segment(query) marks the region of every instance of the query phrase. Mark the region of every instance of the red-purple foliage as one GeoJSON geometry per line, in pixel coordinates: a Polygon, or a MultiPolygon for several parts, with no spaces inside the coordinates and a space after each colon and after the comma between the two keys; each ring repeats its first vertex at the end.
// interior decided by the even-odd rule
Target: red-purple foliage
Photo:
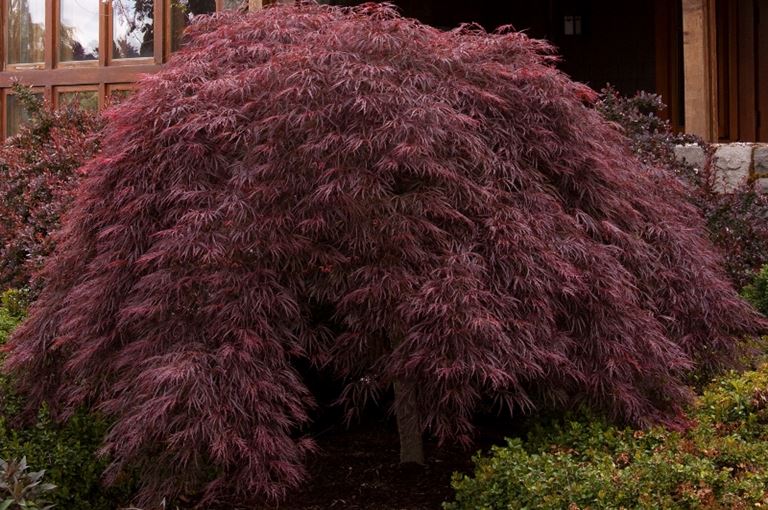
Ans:
{"type": "Polygon", "coordinates": [[[369,5],[349,9],[306,5],[208,17],[191,28],[188,46],[159,74],[145,78],[135,96],[112,113],[102,155],[86,167],[87,179],[66,222],[63,238],[46,270],[50,283],[11,342],[8,366],[31,395],[71,410],[83,403],[115,419],[104,450],[115,457],[114,473],[129,465],[139,466],[147,498],[203,488],[208,502],[227,494],[279,496],[304,477],[303,457],[313,443],[299,436],[314,402],[295,365],[300,358],[332,368],[351,384],[342,399],[353,405],[398,381],[414,389],[405,397],[418,411],[419,426],[440,438],[466,440],[472,431],[472,416],[482,399],[495,399],[514,412],[582,404],[635,424],[674,421],[689,392],[682,380],[691,369],[714,370],[731,361],[737,349],[734,338],[759,331],[764,325],[727,283],[699,216],[671,175],[639,163],[620,134],[590,106],[596,95],[554,69],[549,45],[508,30],[489,35],[472,26],[446,33],[400,17],[390,7],[369,5]]]}
{"type": "Polygon", "coordinates": [[[17,85],[15,90],[17,98],[24,104],[31,115],[31,120],[13,137],[0,146],[0,290],[31,285],[37,289],[37,282],[33,282],[33,275],[41,268],[44,257],[52,252],[54,244],[53,235],[59,228],[61,215],[71,204],[73,191],[82,176],[78,170],[98,149],[98,139],[95,134],[101,126],[98,116],[73,105],[57,109],[45,105],[28,89],[17,85]]]}

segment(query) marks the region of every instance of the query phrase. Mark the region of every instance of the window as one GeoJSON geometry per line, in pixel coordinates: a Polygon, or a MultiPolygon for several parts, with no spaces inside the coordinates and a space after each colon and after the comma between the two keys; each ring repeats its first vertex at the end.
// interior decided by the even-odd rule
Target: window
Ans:
{"type": "Polygon", "coordinates": [[[80,108],[91,111],[97,111],[99,107],[98,91],[95,88],[91,90],[66,90],[58,92],[58,106],[64,106],[77,104],[80,108]]]}
{"type": "Polygon", "coordinates": [[[564,35],[569,36],[582,35],[582,16],[564,16],[564,35]]]}
{"type": "Polygon", "coordinates": [[[113,38],[112,59],[119,59],[143,57],[152,57],[154,53],[154,0],[112,0],[112,26],[113,38]]]}
{"type": "Polygon", "coordinates": [[[134,85],[130,84],[112,84],[107,86],[106,103],[108,105],[115,105],[120,103],[130,96],[133,92],[134,85]]]}
{"type": "MultiPolygon", "coordinates": [[[[20,126],[29,120],[30,116],[29,112],[17,98],[12,94],[6,94],[6,136],[12,136],[18,133],[20,126]]],[[[41,93],[34,94],[42,100],[43,96],[41,93]]]]}
{"type": "Polygon", "coordinates": [[[99,23],[100,15],[99,8],[100,0],[60,0],[59,23],[59,60],[63,62],[74,61],[89,61],[98,60],[99,52],[99,23]]]}
{"type": "Polygon", "coordinates": [[[7,28],[6,32],[7,64],[42,63],[44,59],[45,13],[45,0],[7,0],[7,28]]]}
{"type": "Polygon", "coordinates": [[[183,43],[182,38],[184,29],[196,15],[212,13],[216,11],[216,0],[171,0],[171,51],[177,51],[183,43]]]}
{"type": "Polygon", "coordinates": [[[29,115],[13,95],[11,86],[15,78],[33,87],[36,93],[44,91],[46,99],[57,106],[75,102],[84,108],[95,109],[119,103],[134,92],[135,83],[142,75],[157,72],[172,52],[184,45],[183,33],[196,16],[212,14],[218,11],[254,8],[280,1],[289,2],[294,0],[0,0],[0,25],[4,30],[0,45],[0,71],[7,71],[0,76],[0,137],[14,135],[29,115]]]}

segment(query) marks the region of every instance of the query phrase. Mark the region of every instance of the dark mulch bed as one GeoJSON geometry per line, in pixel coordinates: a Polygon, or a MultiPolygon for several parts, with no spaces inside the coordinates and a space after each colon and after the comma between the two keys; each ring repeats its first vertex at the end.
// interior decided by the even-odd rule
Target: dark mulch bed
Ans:
{"type": "MultiPolygon", "coordinates": [[[[468,472],[472,469],[471,457],[476,449],[466,450],[454,445],[444,445],[438,448],[436,442],[428,442],[426,446],[427,462],[426,466],[402,465],[398,463],[398,437],[393,423],[383,420],[346,430],[336,430],[318,436],[317,440],[320,451],[307,461],[310,478],[303,488],[289,495],[283,504],[269,508],[284,510],[325,510],[332,509],[355,510],[428,510],[441,508],[441,503],[451,498],[450,482],[453,471],[468,472]]],[[[483,428],[476,448],[487,448],[490,444],[500,442],[504,432],[497,426],[483,428]]]]}

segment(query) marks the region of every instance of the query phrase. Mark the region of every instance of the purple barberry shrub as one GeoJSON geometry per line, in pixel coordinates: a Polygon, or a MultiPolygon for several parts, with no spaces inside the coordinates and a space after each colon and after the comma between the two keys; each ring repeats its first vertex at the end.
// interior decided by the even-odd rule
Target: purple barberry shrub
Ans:
{"type": "Polygon", "coordinates": [[[54,109],[40,100],[31,90],[20,85],[14,85],[16,98],[30,114],[31,120],[20,128],[20,133],[0,144],[0,291],[12,288],[30,287],[34,295],[44,284],[35,278],[45,259],[55,247],[55,234],[59,228],[61,215],[71,204],[74,191],[82,177],[78,169],[99,151],[98,133],[101,126],[99,116],[74,104],[54,109]]]}
{"type": "Polygon", "coordinates": [[[445,32],[399,16],[392,7],[370,4],[350,9],[309,4],[202,18],[188,33],[189,42],[162,71],[143,80],[136,95],[111,113],[101,155],[90,163],[56,251],[46,268],[49,284],[10,343],[7,366],[35,402],[47,401],[63,415],[83,404],[115,420],[103,450],[114,458],[113,477],[130,465],[143,475],[144,501],[199,490],[208,504],[224,497],[282,496],[305,477],[303,459],[313,443],[301,433],[315,404],[296,363],[322,365],[350,383],[340,398],[354,408],[369,396],[393,387],[405,461],[421,459],[421,432],[468,442],[479,402],[494,399],[511,413],[581,405],[636,425],[676,421],[689,393],[684,381],[690,371],[713,371],[733,361],[739,337],[759,332],[764,325],[728,284],[696,210],[683,199],[679,183],[667,173],[639,163],[618,131],[590,106],[596,94],[554,69],[551,46],[506,29],[489,34],[471,25],[445,32]]]}

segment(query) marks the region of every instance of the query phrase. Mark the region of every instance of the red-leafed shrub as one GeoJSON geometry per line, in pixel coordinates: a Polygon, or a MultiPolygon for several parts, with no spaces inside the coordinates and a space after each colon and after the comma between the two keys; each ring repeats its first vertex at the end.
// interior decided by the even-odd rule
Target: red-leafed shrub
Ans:
{"type": "Polygon", "coordinates": [[[82,176],[78,168],[98,151],[98,138],[95,134],[101,125],[98,116],[74,105],[54,110],[45,105],[27,87],[15,86],[15,95],[30,114],[30,121],[22,127],[19,134],[6,141],[0,148],[0,289],[31,285],[36,289],[38,284],[32,281],[43,260],[53,249],[54,243],[52,234],[59,229],[61,215],[71,204],[73,191],[82,176]]]}
{"type": "Polygon", "coordinates": [[[711,239],[724,255],[724,268],[736,287],[741,288],[750,283],[760,268],[768,263],[768,195],[759,192],[753,183],[747,183],[727,193],[718,188],[716,171],[712,159],[712,148],[696,137],[672,132],[669,124],[657,115],[665,106],[658,95],[640,92],[635,97],[620,97],[615,90],[608,88],[601,92],[601,99],[596,106],[609,119],[619,124],[627,135],[633,151],[642,161],[667,168],[687,184],[687,197],[702,213],[711,239]],[[709,157],[703,168],[694,168],[676,158],[674,151],[675,145],[697,143],[707,150],[709,157]]]}
{"type": "Polygon", "coordinates": [[[735,337],[760,331],[764,325],[727,282],[695,208],[683,199],[684,191],[668,173],[640,163],[626,148],[625,138],[589,104],[596,95],[554,69],[549,45],[510,31],[488,34],[470,26],[447,33],[400,17],[391,7],[370,5],[352,8],[305,5],[209,16],[192,27],[188,45],[158,74],[145,78],[135,96],[111,113],[102,155],[90,163],[56,252],[44,269],[50,282],[13,339],[7,365],[34,400],[46,400],[65,413],[84,403],[115,419],[104,449],[115,458],[112,475],[131,464],[144,476],[144,501],[200,489],[207,504],[225,497],[279,496],[304,478],[303,458],[313,443],[300,433],[314,403],[297,367],[309,362],[329,368],[350,383],[340,399],[354,406],[394,385],[405,460],[418,460],[421,431],[467,442],[478,405],[495,401],[511,412],[584,405],[630,423],[676,422],[689,392],[682,380],[690,370],[712,371],[731,361],[737,350],[735,337]]]}

